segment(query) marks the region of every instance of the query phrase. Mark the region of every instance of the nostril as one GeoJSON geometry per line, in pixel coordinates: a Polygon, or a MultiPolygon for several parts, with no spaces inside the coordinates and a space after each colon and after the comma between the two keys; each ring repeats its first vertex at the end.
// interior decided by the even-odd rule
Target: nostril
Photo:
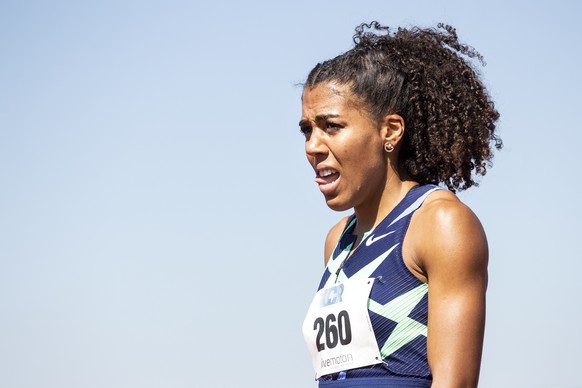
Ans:
{"type": "Polygon", "coordinates": [[[313,139],[308,140],[305,145],[307,153],[313,155],[321,154],[325,154],[326,152],[326,148],[324,144],[316,139],[311,138],[313,139]]]}

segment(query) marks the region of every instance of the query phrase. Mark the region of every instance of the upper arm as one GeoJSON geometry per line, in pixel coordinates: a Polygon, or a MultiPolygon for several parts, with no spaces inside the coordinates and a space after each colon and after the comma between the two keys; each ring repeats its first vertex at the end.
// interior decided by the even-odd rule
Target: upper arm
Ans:
{"type": "Polygon", "coordinates": [[[327,266],[327,264],[332,255],[335,248],[347,223],[349,216],[342,219],[342,220],[332,227],[328,233],[325,241],[324,252],[324,266],[327,266]]]}
{"type": "Polygon", "coordinates": [[[422,215],[422,223],[418,230],[422,231],[422,242],[416,244],[414,251],[429,283],[428,357],[433,377],[433,387],[477,387],[481,357],[485,318],[485,295],[487,284],[487,273],[488,251],[486,237],[480,222],[471,210],[456,199],[435,200],[422,215]]]}

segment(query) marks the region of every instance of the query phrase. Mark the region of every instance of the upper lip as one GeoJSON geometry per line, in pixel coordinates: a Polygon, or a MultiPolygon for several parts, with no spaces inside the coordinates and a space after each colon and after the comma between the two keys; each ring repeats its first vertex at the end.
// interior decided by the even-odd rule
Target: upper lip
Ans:
{"type": "Polygon", "coordinates": [[[320,165],[315,168],[316,175],[319,176],[317,177],[321,176],[322,172],[329,171],[331,171],[333,175],[333,173],[337,173],[338,171],[335,169],[329,166],[324,165],[320,165]]]}

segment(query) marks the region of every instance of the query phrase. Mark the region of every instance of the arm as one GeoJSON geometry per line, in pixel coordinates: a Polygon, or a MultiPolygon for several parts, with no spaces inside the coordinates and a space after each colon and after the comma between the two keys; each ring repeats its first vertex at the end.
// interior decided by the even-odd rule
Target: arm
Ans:
{"type": "Polygon", "coordinates": [[[487,284],[487,273],[488,251],[486,237],[480,222],[471,210],[450,193],[443,192],[423,209],[415,223],[414,239],[418,243],[413,243],[414,261],[418,264],[429,285],[428,350],[428,360],[433,376],[433,388],[476,387],[478,382],[485,322],[485,295],[487,284]]]}
{"type": "Polygon", "coordinates": [[[345,217],[339,222],[330,229],[326,238],[324,249],[324,266],[327,266],[328,261],[330,258],[336,246],[347,223],[349,216],[345,217]]]}

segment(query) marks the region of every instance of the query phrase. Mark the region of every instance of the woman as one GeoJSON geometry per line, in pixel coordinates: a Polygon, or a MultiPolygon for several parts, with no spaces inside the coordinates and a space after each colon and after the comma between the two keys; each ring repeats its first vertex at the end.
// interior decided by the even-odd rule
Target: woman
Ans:
{"type": "Polygon", "coordinates": [[[468,61],[472,58],[483,59],[475,50],[460,43],[453,27],[439,24],[437,29],[399,29],[394,32],[375,22],[358,26],[354,37],[355,47],[340,56],[317,65],[310,73],[304,87],[300,128],[305,137],[306,157],[316,173],[315,180],[329,207],[340,212],[353,208],[354,213],[331,228],[325,243],[325,272],[304,324],[303,331],[321,387],[475,387],[478,381],[484,330],[488,251],[486,237],[478,218],[453,193],[475,185],[474,175],[484,175],[492,154],[492,147],[501,148],[502,143],[495,133],[495,123],[499,116],[477,74],[468,61]]]}

